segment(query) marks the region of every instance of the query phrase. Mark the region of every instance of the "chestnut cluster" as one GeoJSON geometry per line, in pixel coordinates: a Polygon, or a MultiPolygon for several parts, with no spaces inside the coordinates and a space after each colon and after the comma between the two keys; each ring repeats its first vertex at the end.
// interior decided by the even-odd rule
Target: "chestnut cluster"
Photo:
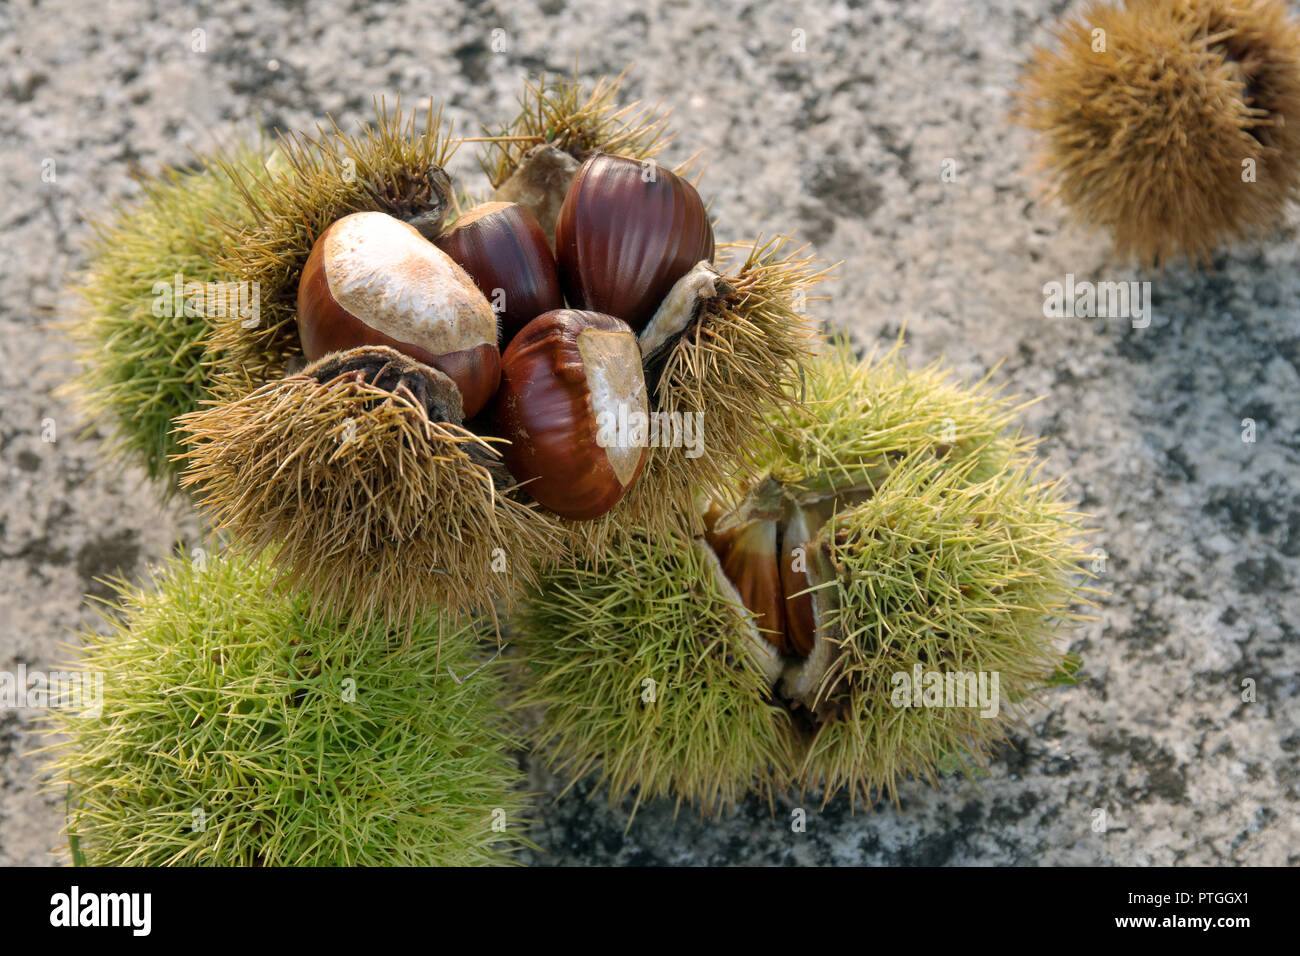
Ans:
{"type": "Polygon", "coordinates": [[[623,408],[649,412],[641,337],[676,283],[702,261],[711,263],[715,246],[709,217],[695,188],[671,171],[627,157],[598,153],[585,160],[566,191],[552,238],[524,204],[491,201],[468,210],[431,242],[411,225],[380,212],[358,212],[333,222],[316,240],[299,283],[297,323],[305,358],[313,364],[336,352],[387,347],[415,361],[459,391],[464,422],[475,419],[474,429],[508,440],[501,454],[512,477],[538,502],[564,519],[591,520],[607,512],[626,494],[644,466],[647,449],[598,443],[599,424],[623,408]]]}

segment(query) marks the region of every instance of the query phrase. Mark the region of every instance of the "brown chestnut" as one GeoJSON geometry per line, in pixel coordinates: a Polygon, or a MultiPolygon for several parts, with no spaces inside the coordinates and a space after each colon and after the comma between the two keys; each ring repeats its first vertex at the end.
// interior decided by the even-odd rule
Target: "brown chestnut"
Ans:
{"type": "Polygon", "coordinates": [[[500,368],[496,318],[489,303],[465,271],[413,227],[381,212],[360,212],[336,220],[317,238],[301,276],[298,292],[298,324],[304,355],[313,362],[330,353],[366,346],[388,346],[447,375],[461,391],[465,417],[472,417],[486,405],[499,384],[500,368]]]}
{"type": "Polygon", "coordinates": [[[778,556],[778,523],[774,520],[755,520],[720,534],[711,534],[706,537],[717,555],[723,571],[734,586],[745,607],[755,615],[755,623],[766,640],[782,653],[787,653],[785,602],[778,556]]]}
{"type": "Polygon", "coordinates": [[[815,555],[810,553],[815,546],[809,524],[810,515],[800,506],[792,507],[784,520],[757,514],[735,523],[714,502],[704,514],[706,529],[705,540],[717,558],[719,567],[745,607],[752,613],[761,635],[771,647],[783,655],[806,659],[816,648],[818,614],[811,586],[812,578],[808,568],[815,555]]]}
{"type": "Polygon", "coordinates": [[[628,440],[632,431],[617,425],[638,413],[646,421],[648,402],[637,339],[627,324],[617,318],[593,312],[560,309],[536,317],[518,333],[502,355],[502,382],[493,408],[497,433],[511,442],[501,452],[511,474],[535,500],[559,516],[577,520],[591,520],[609,511],[624,495],[639,475],[646,456],[645,443],[628,440]]]}
{"type": "Polygon", "coordinates": [[[814,545],[808,540],[811,536],[804,514],[797,508],[782,529],[778,550],[780,578],[784,600],[786,633],[788,652],[806,657],[813,651],[816,635],[816,621],[812,593],[802,593],[812,585],[807,569],[810,558],[808,552],[814,545]],[[797,556],[796,549],[801,549],[797,556]]]}
{"type": "Polygon", "coordinates": [[[701,260],[712,260],[714,245],[712,227],[700,196],[690,183],[654,162],[598,153],[585,161],[568,189],[556,227],[556,253],[563,291],[571,307],[598,311],[623,319],[639,335],[675,283],[701,260]]]}
{"type": "Polygon", "coordinates": [[[490,202],[470,209],[434,243],[467,272],[500,318],[499,347],[505,348],[522,327],[537,316],[564,306],[555,259],[539,224],[526,208],[516,203],[490,202]]]}

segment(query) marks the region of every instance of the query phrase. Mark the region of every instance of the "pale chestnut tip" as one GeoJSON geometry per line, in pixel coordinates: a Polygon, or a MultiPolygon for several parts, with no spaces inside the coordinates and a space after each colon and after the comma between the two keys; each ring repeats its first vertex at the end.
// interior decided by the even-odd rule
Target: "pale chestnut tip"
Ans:
{"type": "Polygon", "coordinates": [[[495,192],[492,198],[497,201],[518,203],[527,209],[537,220],[550,248],[554,251],[556,225],[567,190],[580,167],[579,162],[567,152],[548,142],[534,147],[525,154],[518,168],[495,192]]]}
{"type": "Polygon", "coordinates": [[[646,456],[645,443],[636,440],[635,429],[625,424],[648,416],[648,400],[637,339],[626,323],[609,315],[561,308],[536,317],[518,333],[502,355],[502,382],[492,410],[497,434],[511,442],[501,450],[509,472],[536,501],[560,517],[589,521],[606,513],[621,500],[641,472],[646,456]]]}
{"type": "Polygon", "coordinates": [[[408,224],[380,212],[362,212],[343,217],[329,226],[315,242],[298,285],[298,326],[304,354],[310,362],[332,353],[367,346],[388,346],[447,375],[461,391],[465,418],[471,418],[486,406],[501,380],[496,315],[469,275],[448,256],[408,224]]]}
{"type": "Polygon", "coordinates": [[[564,307],[555,258],[538,222],[526,208],[517,203],[491,202],[469,209],[434,243],[466,271],[497,313],[500,321],[499,346],[504,349],[519,331],[536,316],[564,307]]]}
{"type": "Polygon", "coordinates": [[[645,328],[676,282],[700,261],[711,262],[714,251],[713,229],[700,196],[690,183],[654,162],[598,153],[585,161],[570,185],[556,225],[556,256],[563,290],[570,307],[602,312],[625,320],[637,334],[645,328]]]}

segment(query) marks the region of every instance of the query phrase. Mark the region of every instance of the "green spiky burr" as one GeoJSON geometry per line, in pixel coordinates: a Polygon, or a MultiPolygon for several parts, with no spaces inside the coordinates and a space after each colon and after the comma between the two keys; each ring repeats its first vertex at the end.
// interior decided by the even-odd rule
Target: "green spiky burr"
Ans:
{"type": "Polygon", "coordinates": [[[599,563],[574,566],[549,575],[527,594],[513,623],[513,650],[522,670],[518,706],[542,710],[534,741],[551,756],[555,769],[574,781],[596,769],[615,800],[634,793],[637,802],[662,797],[683,800],[709,812],[733,804],[751,789],[766,790],[773,768],[787,759],[786,713],[768,699],[766,683],[747,646],[753,638],[746,611],[713,575],[710,557],[684,541],[676,547],[634,538],[599,563]]]}
{"type": "Polygon", "coordinates": [[[519,775],[501,719],[499,662],[478,627],[428,613],[402,638],[379,626],[350,629],[312,612],[306,597],[276,589],[270,563],[215,555],[200,562],[171,561],[148,587],[120,586],[125,614],[107,618],[108,633],[86,633],[71,672],[102,678],[102,698],[81,697],[78,708],[51,709],[52,728],[65,736],[54,747],[52,786],[67,794],[69,842],[76,858],[94,865],[469,865],[503,862],[524,829],[519,775]]]}
{"type": "Polygon", "coordinates": [[[210,370],[203,361],[205,339],[211,330],[203,288],[218,288],[233,278],[219,261],[228,228],[248,220],[232,170],[240,168],[249,183],[258,183],[267,175],[258,146],[250,145],[201,159],[196,170],[170,170],[142,181],[140,193],[96,224],[87,269],[77,288],[79,306],[66,326],[81,359],[82,372],[62,390],[77,401],[88,418],[106,423],[108,447],[116,461],[140,465],[166,495],[174,491],[181,468],[172,458],[181,450],[172,432],[174,419],[197,408],[213,391],[210,370]]]}
{"type": "Polygon", "coordinates": [[[752,789],[848,791],[853,800],[891,794],[906,775],[933,780],[939,771],[977,766],[1015,718],[1016,704],[1044,686],[1064,660],[1061,631],[1087,596],[1082,574],[1081,519],[1064,500],[1060,483],[1042,480],[1032,441],[1011,428],[1018,407],[986,384],[954,385],[938,365],[909,372],[896,350],[860,362],[841,346],[809,366],[803,403],[770,420],[780,444],[765,477],[739,492],[738,503],[706,509],[707,534],[672,546],[647,542],[611,556],[599,568],[573,567],[551,574],[529,594],[513,624],[521,663],[521,703],[542,713],[533,738],[566,774],[599,770],[614,796],[637,789],[643,798],[668,794],[711,810],[752,789]],[[997,707],[933,706],[934,700],[900,699],[898,675],[926,680],[931,673],[985,676],[985,688],[998,673],[997,707]],[[639,704],[637,680],[667,674],[662,704],[639,704]]]}

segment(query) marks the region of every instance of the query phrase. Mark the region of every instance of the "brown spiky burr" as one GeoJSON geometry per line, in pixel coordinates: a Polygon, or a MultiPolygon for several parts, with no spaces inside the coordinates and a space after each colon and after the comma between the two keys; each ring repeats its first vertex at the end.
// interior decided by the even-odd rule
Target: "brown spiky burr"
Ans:
{"type": "Polygon", "coordinates": [[[1057,29],[1054,45],[1034,51],[1021,76],[1016,118],[1039,135],[1038,168],[1076,219],[1112,233],[1117,252],[1145,263],[1163,262],[1182,254],[1202,262],[1224,243],[1264,231],[1279,221],[1285,203],[1300,192],[1300,27],[1280,0],[1128,0],[1122,3],[1093,2],[1057,29]]]}

